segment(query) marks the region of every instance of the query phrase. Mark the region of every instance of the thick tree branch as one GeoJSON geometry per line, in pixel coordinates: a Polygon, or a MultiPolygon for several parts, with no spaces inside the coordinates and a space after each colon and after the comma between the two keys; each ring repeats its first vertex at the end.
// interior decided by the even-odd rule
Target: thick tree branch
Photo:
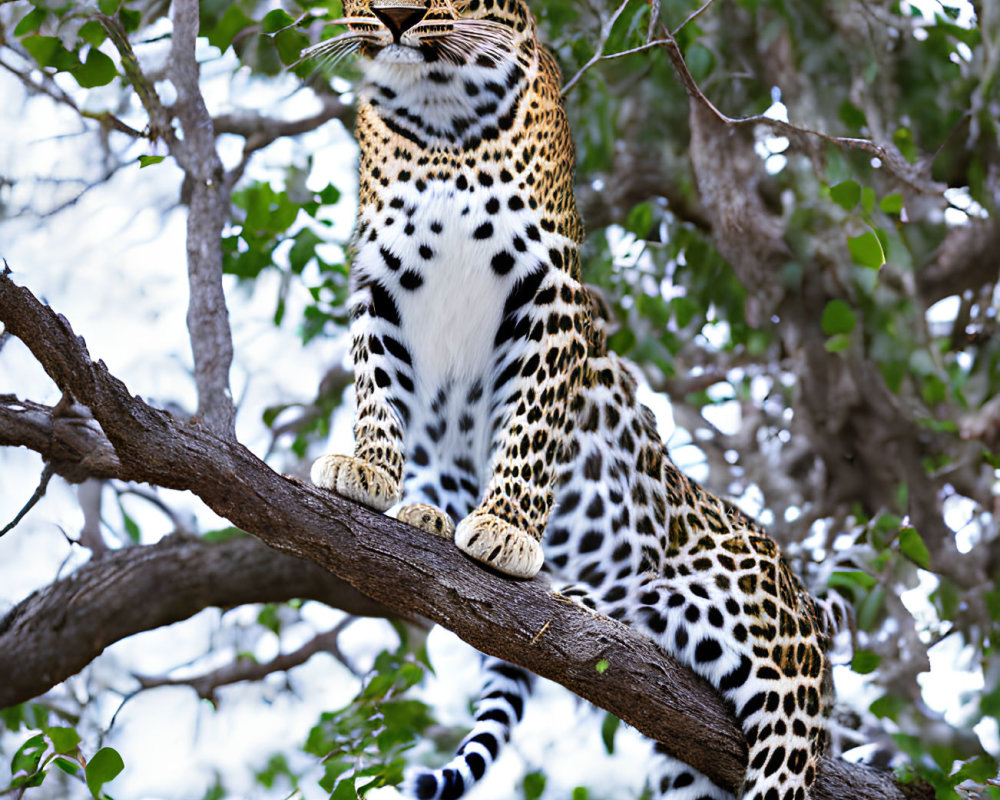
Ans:
{"type": "MultiPolygon", "coordinates": [[[[711,687],[659,651],[653,643],[618,622],[596,616],[554,595],[544,577],[517,583],[475,565],[449,543],[278,474],[237,443],[217,437],[197,417],[182,424],[134,396],[100,363],[92,362],[83,341],[74,335],[68,323],[4,275],[0,276],[0,321],[29,348],[57,384],[91,409],[117,451],[124,477],[195,492],[214,510],[275,549],[312,561],[398,612],[423,617],[445,626],[479,650],[504,658],[560,683],[582,697],[614,713],[646,734],[667,744],[674,753],[724,786],[735,787],[744,773],[745,743],[730,711],[711,687]],[[601,675],[595,667],[602,660],[611,666],[601,675]]],[[[824,762],[814,799],[931,797],[926,792],[909,794],[884,775],[835,760],[824,762]]]]}
{"type": "Polygon", "coordinates": [[[960,294],[969,289],[977,289],[983,285],[1000,281],[1000,263],[997,256],[1000,251],[1000,223],[994,218],[984,220],[974,220],[968,225],[951,229],[928,263],[917,274],[918,287],[923,300],[929,306],[947,296],[960,294]]]}
{"type": "Polygon", "coordinates": [[[276,554],[251,537],[236,537],[216,544],[194,537],[173,535],[154,545],[125,548],[94,559],[70,575],[30,595],[0,619],[0,689],[0,708],[27,701],[81,670],[111,644],[136,633],[183,620],[210,606],[228,608],[251,602],[281,602],[296,598],[316,600],[358,616],[398,616],[316,565],[291,556],[276,554]]]}

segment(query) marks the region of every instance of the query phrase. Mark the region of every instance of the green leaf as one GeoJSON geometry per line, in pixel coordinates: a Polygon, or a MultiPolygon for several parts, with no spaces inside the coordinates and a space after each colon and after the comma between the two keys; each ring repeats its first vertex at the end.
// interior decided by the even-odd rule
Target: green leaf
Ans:
{"type": "Polygon", "coordinates": [[[875,195],[874,190],[869,187],[865,187],[862,189],[861,198],[862,210],[866,215],[871,214],[875,206],[875,195]]]}
{"type": "Polygon", "coordinates": [[[238,528],[231,526],[206,532],[200,537],[207,542],[217,543],[248,535],[245,532],[238,528]]]}
{"type": "Polygon", "coordinates": [[[118,74],[117,69],[112,59],[95,47],[91,47],[84,63],[75,69],[71,73],[79,85],[83,88],[91,88],[109,84],[118,74]]]}
{"type": "Polygon", "coordinates": [[[116,778],[124,768],[124,762],[119,753],[111,747],[103,747],[88,762],[85,769],[86,783],[94,798],[100,798],[102,787],[116,778]]]}
{"type": "Polygon", "coordinates": [[[696,82],[701,82],[710,76],[715,67],[716,61],[712,51],[699,42],[695,41],[685,51],[685,60],[696,82]]]}
{"type": "Polygon", "coordinates": [[[596,663],[595,667],[596,671],[600,674],[604,674],[608,669],[610,665],[608,661],[602,659],[596,663]]]}
{"type": "Polygon", "coordinates": [[[952,776],[956,785],[966,780],[982,783],[991,778],[998,777],[998,762],[990,756],[977,756],[962,764],[956,774],[952,776]]]}
{"type": "Polygon", "coordinates": [[[882,211],[888,214],[893,214],[897,215],[901,213],[903,206],[903,201],[901,193],[893,193],[886,196],[880,201],[879,206],[882,211]]]}
{"type": "Polygon", "coordinates": [[[263,33],[268,34],[275,33],[295,23],[294,20],[284,9],[277,8],[270,11],[266,14],[261,22],[261,29],[263,33]]]}
{"type": "Polygon", "coordinates": [[[116,12],[121,4],[121,0],[98,0],[98,7],[101,12],[107,16],[113,16],[116,12]]]}
{"type": "Polygon", "coordinates": [[[231,44],[236,35],[243,30],[253,25],[254,21],[247,16],[236,4],[229,7],[216,26],[207,32],[208,42],[224,52],[231,44]]]}
{"type": "Polygon", "coordinates": [[[994,589],[984,593],[984,598],[988,612],[994,621],[1000,622],[1000,589],[994,589]]]}
{"type": "Polygon", "coordinates": [[[828,339],[825,344],[825,349],[829,352],[840,352],[846,350],[850,345],[850,337],[846,334],[835,334],[828,339]]]}
{"type": "Polygon", "coordinates": [[[626,219],[624,227],[628,231],[640,238],[644,238],[649,235],[653,219],[653,214],[651,205],[647,202],[643,202],[633,207],[630,211],[626,219]]]}
{"type": "Polygon", "coordinates": [[[44,729],[44,732],[52,743],[54,751],[59,754],[66,754],[75,751],[78,746],[81,738],[75,729],[68,727],[52,727],[44,729]]]}
{"type": "Polygon", "coordinates": [[[852,332],[856,324],[856,314],[844,300],[834,299],[827,303],[822,314],[821,325],[823,332],[830,337],[836,334],[848,334],[852,332]]]}
{"type": "Polygon", "coordinates": [[[859,184],[853,180],[847,180],[830,187],[830,195],[832,200],[846,210],[849,211],[855,207],[861,198],[861,188],[859,184]]]}
{"type": "Polygon", "coordinates": [[[884,252],[878,237],[874,232],[870,231],[855,237],[848,237],[848,249],[853,262],[857,265],[871,269],[879,269],[885,262],[884,252]]]}
{"type": "Polygon", "coordinates": [[[840,589],[846,589],[852,593],[860,591],[867,592],[871,590],[877,583],[876,579],[866,573],[855,570],[843,570],[833,572],[828,581],[829,588],[840,589]]]}
{"type": "Polygon", "coordinates": [[[546,778],[545,774],[539,771],[536,771],[525,774],[523,781],[523,793],[525,800],[537,800],[543,796],[546,783],[546,778]]]}
{"type": "Polygon", "coordinates": [[[908,701],[895,695],[886,694],[874,701],[870,706],[870,711],[878,717],[883,718],[897,719],[899,714],[908,706],[908,701]]]}
{"type": "Polygon", "coordinates": [[[318,192],[318,196],[324,205],[332,205],[337,203],[342,195],[340,191],[334,184],[328,184],[325,188],[318,192]]]}
{"type": "Polygon", "coordinates": [[[119,497],[118,506],[122,516],[123,524],[126,533],[132,543],[138,544],[141,539],[141,530],[138,524],[126,511],[119,497]]]}
{"type": "Polygon", "coordinates": [[[300,275],[314,255],[316,246],[323,243],[323,239],[311,229],[306,227],[299,231],[294,238],[294,243],[289,252],[289,263],[294,274],[300,275]]]}
{"type": "Polygon", "coordinates": [[[930,555],[928,550],[922,539],[914,527],[905,527],[900,530],[899,539],[898,538],[900,550],[906,557],[923,569],[930,569],[930,555]]]}
{"type": "Polygon", "coordinates": [[[131,33],[135,32],[139,27],[141,23],[141,12],[138,10],[129,9],[125,7],[121,7],[119,11],[119,17],[126,32],[131,33]]]}
{"type": "Polygon", "coordinates": [[[868,674],[874,671],[879,665],[881,661],[881,657],[877,654],[871,651],[865,650],[859,650],[854,653],[851,664],[852,670],[859,674],[868,674]]]}
{"type": "Polygon", "coordinates": [[[302,50],[310,44],[308,36],[302,32],[294,29],[285,29],[276,33],[272,39],[283,64],[288,65],[296,62],[300,59],[302,50]]]}
{"type": "Polygon", "coordinates": [[[678,327],[682,329],[687,327],[696,316],[700,310],[700,306],[686,296],[679,296],[670,299],[670,306],[673,311],[675,320],[678,327]]]}
{"type": "Polygon", "coordinates": [[[38,729],[43,728],[47,725],[49,716],[48,709],[37,703],[25,703],[0,709],[0,726],[4,727],[9,731],[17,731],[24,727],[31,729],[38,729]]]}
{"type": "Polygon", "coordinates": [[[20,37],[26,34],[36,32],[44,21],[48,14],[47,10],[43,8],[35,8],[22,18],[18,23],[14,30],[14,35],[20,37]]]}
{"type": "Polygon", "coordinates": [[[66,758],[60,756],[53,759],[53,764],[62,771],[70,775],[77,775],[81,768],[79,764],[66,758]]]}
{"type": "Polygon", "coordinates": [[[165,160],[166,156],[148,155],[139,155],[138,160],[141,168],[143,168],[160,163],[165,160]]]}
{"type": "Polygon", "coordinates": [[[17,750],[11,760],[11,775],[22,773],[28,776],[35,774],[39,767],[43,755],[48,747],[43,733],[38,733],[25,741],[17,750]]]}
{"type": "Polygon", "coordinates": [[[980,711],[984,716],[995,717],[1000,717],[1000,686],[993,691],[985,694],[980,698],[980,711]]]}
{"type": "Polygon", "coordinates": [[[884,589],[880,586],[876,586],[862,601],[857,610],[857,618],[858,626],[861,630],[868,631],[873,631],[878,621],[884,600],[884,589]]]}
{"type": "Polygon", "coordinates": [[[281,621],[279,614],[279,604],[273,603],[268,603],[263,605],[258,613],[257,622],[274,633],[280,633],[281,621]]]}
{"type": "Polygon", "coordinates": [[[841,120],[847,127],[858,130],[867,125],[867,121],[864,112],[848,100],[844,100],[839,109],[839,116],[841,120]]]}
{"type": "Polygon", "coordinates": [[[940,582],[938,587],[931,593],[930,598],[937,610],[939,618],[949,620],[954,619],[963,601],[955,584],[946,578],[939,577],[940,582]]]}
{"type": "Polygon", "coordinates": [[[85,23],[80,29],[78,33],[78,37],[94,47],[100,46],[107,37],[103,26],[94,19],[85,23]]]}
{"type": "Polygon", "coordinates": [[[330,800],[358,800],[358,794],[354,785],[354,780],[350,779],[344,779],[339,782],[330,796],[330,800]]]}
{"type": "Polygon", "coordinates": [[[601,727],[601,738],[606,751],[610,755],[614,755],[614,740],[615,734],[619,727],[621,722],[619,718],[611,714],[606,714],[601,727]]]}
{"type": "Polygon", "coordinates": [[[893,141],[896,146],[904,157],[911,162],[916,161],[919,154],[914,141],[913,135],[909,129],[900,127],[893,133],[893,141]]]}
{"type": "Polygon", "coordinates": [[[41,67],[52,67],[59,71],[70,70],[80,65],[76,54],[66,49],[58,37],[34,35],[23,38],[21,43],[41,67]]]}

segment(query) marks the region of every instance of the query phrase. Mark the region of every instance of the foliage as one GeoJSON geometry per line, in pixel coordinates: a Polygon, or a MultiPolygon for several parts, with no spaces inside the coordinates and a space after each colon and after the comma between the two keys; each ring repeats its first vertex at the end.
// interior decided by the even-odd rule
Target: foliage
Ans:
{"type": "Polygon", "coordinates": [[[336,711],[324,713],[309,735],[303,750],[322,760],[325,772],[319,784],[330,793],[331,800],[352,800],[379,786],[400,784],[405,763],[404,752],[413,746],[434,719],[424,702],[405,697],[406,691],[423,680],[424,667],[406,654],[405,649],[395,653],[381,652],[359,693],[350,704],[336,711]]]}
{"type": "Polygon", "coordinates": [[[42,785],[50,771],[55,768],[84,785],[95,800],[110,800],[103,788],[121,773],[125,765],[119,753],[112,747],[102,747],[88,759],[81,748],[81,737],[74,727],[63,725],[48,725],[50,713],[38,704],[26,704],[2,711],[3,722],[12,732],[24,728],[37,731],[24,740],[14,753],[10,761],[11,782],[4,792],[22,791],[42,785]]]}
{"type": "MultiPolygon", "coordinates": [[[[976,733],[1000,714],[1000,588],[996,585],[1000,434],[975,427],[1000,393],[1000,331],[995,254],[974,249],[976,233],[995,231],[999,195],[996,48],[1000,24],[984,3],[970,21],[967,6],[893,2],[796,4],[775,0],[593,2],[538,0],[532,6],[571,86],[565,97],[577,144],[579,194],[590,231],[583,250],[584,278],[605,292],[618,323],[609,345],[637,362],[654,388],[669,394],[677,421],[701,443],[701,475],[714,489],[736,496],[767,524],[817,589],[835,589],[853,605],[855,630],[850,667],[869,687],[856,740],[891,738],[945,798],[965,779],[981,782],[997,769],[976,733]],[[663,42],[670,30],[697,86],[729,118],[786,114],[796,130],[731,125],[732,151],[753,165],[752,180],[731,189],[752,199],[746,228],[777,230],[760,274],[752,274],[708,194],[708,174],[692,159],[692,108],[663,42]],[[954,714],[928,704],[920,680],[936,647],[949,641],[970,656],[965,670],[983,683],[954,714]],[[881,155],[831,136],[874,142],[881,155]],[[736,432],[717,420],[721,408],[737,419],[736,432]]],[[[128,137],[122,160],[158,172],[167,160],[141,104],[143,45],[166,35],[162,4],[112,0],[94,3],[15,0],[0,8],[4,57],[13,52],[33,93],[71,106],[106,138],[128,137]]],[[[347,187],[306,188],[315,165],[274,155],[279,167],[247,175],[236,187],[222,245],[223,267],[236,285],[276,286],[272,322],[295,325],[303,345],[343,333],[347,322],[347,243],[333,233],[329,216],[347,187]],[[298,288],[310,298],[289,320],[289,296],[298,288]]],[[[322,717],[304,747],[323,767],[322,787],[337,799],[398,782],[406,751],[431,723],[433,711],[406,694],[423,675],[419,661],[401,652],[380,654],[353,702],[322,717]]],[[[278,82],[292,73],[316,94],[331,91],[298,56],[303,46],[333,31],[339,2],[201,2],[200,35],[218,62],[233,65],[236,106],[261,82],[278,82]]],[[[34,704],[0,712],[6,729],[29,733],[12,754],[12,788],[37,786],[55,765],[98,798],[120,768],[120,760],[34,704]]],[[[312,403],[287,451],[298,459],[323,434],[344,386],[312,403]]],[[[257,775],[262,788],[302,780],[300,763],[279,753],[257,775]]],[[[526,800],[553,795],[544,772],[531,772],[520,786],[526,800]]],[[[140,525],[119,501],[120,542],[140,543],[140,525]]],[[[336,92],[347,92],[354,72],[349,62],[327,77],[336,92]]],[[[269,605],[254,623],[277,634],[283,617],[269,605]]],[[[605,748],[612,753],[618,721],[608,716],[601,730],[605,748]]],[[[266,412],[263,425],[277,430],[285,404],[266,412]]]]}

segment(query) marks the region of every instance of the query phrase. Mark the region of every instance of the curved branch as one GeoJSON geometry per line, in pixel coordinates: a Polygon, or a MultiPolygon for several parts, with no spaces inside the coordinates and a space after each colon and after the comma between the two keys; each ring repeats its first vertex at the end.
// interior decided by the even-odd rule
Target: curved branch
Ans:
{"type": "Polygon", "coordinates": [[[0,619],[0,676],[0,709],[28,700],[81,670],[111,644],[139,632],[187,619],[207,607],[227,608],[251,602],[282,602],[296,598],[316,600],[358,616],[399,617],[399,613],[390,611],[316,565],[288,555],[278,555],[251,537],[237,537],[215,544],[196,537],[173,535],[154,545],[124,548],[93,560],[76,571],[29,596],[0,619]]]}
{"type": "Polygon", "coordinates": [[[338,641],[346,623],[354,621],[355,617],[345,617],[343,621],[330,630],[316,635],[303,645],[292,652],[282,653],[266,663],[242,656],[231,663],[197,676],[184,678],[172,678],[136,676],[143,689],[148,689],[166,686],[188,686],[198,694],[199,698],[215,702],[217,691],[220,687],[246,681],[259,681],[276,672],[286,672],[306,662],[314,655],[321,652],[329,653],[356,675],[356,673],[340,651],[338,641]]]}
{"type": "Polygon", "coordinates": [[[229,113],[216,116],[213,120],[213,127],[216,134],[229,133],[243,137],[246,141],[244,152],[252,152],[265,147],[277,139],[288,136],[294,136],[314,130],[332,119],[340,120],[345,126],[350,126],[355,115],[354,107],[343,103],[338,96],[329,94],[320,94],[321,107],[318,112],[310,116],[292,120],[280,120],[253,112],[229,113]]]}
{"type": "MultiPolygon", "coordinates": [[[[6,273],[0,276],[0,319],[12,333],[22,339],[57,384],[91,409],[117,451],[124,477],[195,492],[214,510],[274,549],[313,561],[391,608],[441,624],[481,651],[498,656],[556,681],[587,700],[616,714],[724,787],[736,788],[745,772],[746,744],[729,708],[708,684],[667,656],[650,641],[619,622],[597,616],[552,593],[546,578],[517,583],[472,563],[450,543],[276,473],[238,443],[219,438],[196,418],[182,424],[136,397],[100,363],[93,363],[83,341],[75,336],[67,321],[39,302],[28,290],[15,286],[6,273]],[[606,671],[597,672],[598,662],[608,663],[606,671]]],[[[932,797],[926,786],[909,793],[884,774],[836,760],[826,760],[812,794],[814,799],[932,797]]]]}

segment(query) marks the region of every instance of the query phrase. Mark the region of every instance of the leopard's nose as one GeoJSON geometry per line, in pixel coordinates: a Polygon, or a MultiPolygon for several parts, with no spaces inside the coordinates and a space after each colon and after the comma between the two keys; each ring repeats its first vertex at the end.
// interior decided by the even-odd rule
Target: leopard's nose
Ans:
{"type": "Polygon", "coordinates": [[[395,42],[399,42],[403,33],[417,25],[426,15],[428,10],[424,2],[405,2],[373,3],[371,9],[377,18],[389,29],[395,42]]]}

